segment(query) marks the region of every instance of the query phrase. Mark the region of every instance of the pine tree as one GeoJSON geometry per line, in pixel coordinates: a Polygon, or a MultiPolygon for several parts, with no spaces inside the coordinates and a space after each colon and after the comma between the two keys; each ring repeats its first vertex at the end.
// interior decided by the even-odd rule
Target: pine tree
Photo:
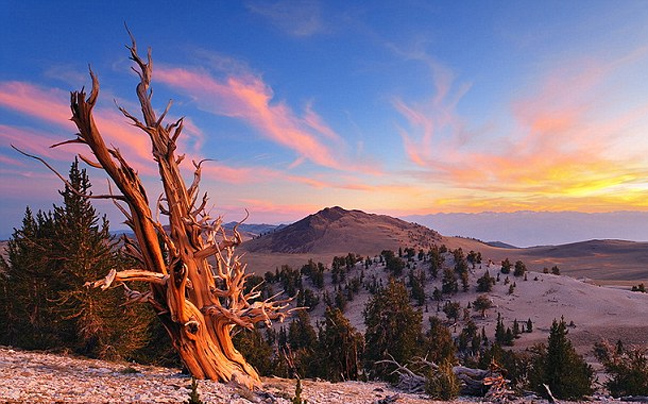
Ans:
{"type": "Polygon", "coordinates": [[[50,258],[52,241],[54,237],[54,223],[51,214],[39,211],[34,218],[31,209],[27,206],[20,230],[15,229],[8,243],[6,260],[0,256],[0,324],[0,343],[28,349],[48,349],[60,346],[62,340],[58,329],[60,325],[55,313],[56,290],[59,286],[56,278],[52,277],[53,263],[50,258]]]}
{"type": "Polygon", "coordinates": [[[479,295],[475,301],[473,303],[473,309],[480,312],[482,319],[483,317],[484,319],[486,310],[487,310],[493,307],[493,304],[489,298],[485,295],[479,295]]]}
{"type": "Polygon", "coordinates": [[[457,293],[458,289],[458,285],[455,274],[451,269],[445,269],[443,273],[442,283],[442,287],[441,291],[445,294],[452,294],[457,293]]]}
{"type": "Polygon", "coordinates": [[[443,311],[446,315],[449,320],[454,320],[454,322],[458,321],[460,314],[461,304],[458,302],[451,302],[449,301],[444,304],[443,311]]]}
{"type": "Polygon", "coordinates": [[[495,342],[501,345],[505,345],[507,344],[507,340],[506,329],[504,325],[503,321],[501,317],[501,313],[498,312],[498,313],[495,332],[495,342]]]}
{"type": "Polygon", "coordinates": [[[409,285],[411,288],[411,297],[419,307],[425,304],[426,297],[425,290],[425,271],[420,271],[417,277],[412,269],[409,273],[409,285]]]}
{"type": "Polygon", "coordinates": [[[507,257],[506,259],[501,262],[501,273],[504,274],[509,274],[511,270],[512,266],[512,265],[507,257]]]}
{"type": "Polygon", "coordinates": [[[607,342],[596,343],[594,351],[596,357],[604,367],[609,377],[605,384],[611,395],[615,397],[628,396],[648,396],[648,349],[644,348],[624,348],[622,343],[619,339],[615,347],[607,342]]]}
{"type": "Polygon", "coordinates": [[[456,347],[449,329],[442,322],[438,317],[430,317],[429,320],[430,324],[430,328],[425,335],[424,350],[424,354],[427,359],[438,364],[445,361],[454,362],[455,360],[456,347]]]}
{"type": "Polygon", "coordinates": [[[547,347],[541,346],[537,349],[534,370],[530,376],[530,380],[536,391],[545,394],[542,383],[547,384],[556,398],[576,400],[592,393],[593,370],[575,350],[567,337],[567,330],[564,318],[559,321],[553,320],[547,347]]]}
{"type": "Polygon", "coordinates": [[[408,294],[404,284],[391,279],[387,287],[379,291],[366,305],[363,313],[366,330],[365,336],[366,348],[365,358],[367,363],[367,367],[376,376],[389,380],[394,378],[389,369],[375,366],[375,362],[387,358],[389,354],[400,363],[405,363],[414,356],[420,353],[422,314],[411,307],[408,294]]]}
{"type": "Polygon", "coordinates": [[[271,376],[274,369],[272,361],[272,356],[273,350],[271,346],[263,336],[261,332],[257,327],[253,330],[242,329],[234,338],[233,341],[236,347],[245,357],[248,362],[257,370],[260,375],[267,376],[271,376]]]}
{"type": "Polygon", "coordinates": [[[145,345],[152,316],[141,306],[123,305],[125,300],[122,288],[118,287],[105,292],[84,287],[85,282],[105,277],[110,271],[125,266],[125,260],[116,253],[116,243],[110,235],[108,221],[104,215],[101,219],[86,195],[90,195],[91,186],[85,170],[80,170],[76,158],[69,171],[69,181],[64,190],[59,192],[63,198],[63,205],[54,207],[54,240],[52,244],[52,258],[56,264],[54,276],[59,280],[61,287],[57,292],[57,310],[64,325],[65,339],[69,347],[82,354],[106,358],[126,358],[145,345]]]}
{"type": "Polygon", "coordinates": [[[315,363],[317,344],[318,344],[317,335],[307,311],[303,310],[298,312],[297,318],[292,321],[288,330],[287,341],[288,349],[292,356],[294,371],[301,377],[314,377],[319,373],[315,363]]]}
{"type": "Polygon", "coordinates": [[[362,334],[357,331],[339,309],[330,307],[326,309],[324,321],[319,325],[319,343],[317,351],[319,376],[329,381],[336,382],[347,380],[358,380],[361,374],[362,364],[362,356],[364,347],[362,334]]]}
{"type": "Polygon", "coordinates": [[[429,266],[429,270],[433,278],[437,279],[439,269],[441,269],[443,262],[443,258],[438,247],[435,246],[430,249],[429,253],[430,261],[429,266]]]}
{"type": "Polygon", "coordinates": [[[489,271],[487,270],[482,277],[480,277],[477,281],[477,292],[483,293],[484,292],[491,292],[492,290],[493,284],[495,283],[493,278],[490,275],[489,271]]]}
{"type": "Polygon", "coordinates": [[[514,269],[514,276],[517,277],[525,275],[526,277],[526,273],[527,269],[526,266],[522,261],[518,260],[515,264],[514,269]]]}

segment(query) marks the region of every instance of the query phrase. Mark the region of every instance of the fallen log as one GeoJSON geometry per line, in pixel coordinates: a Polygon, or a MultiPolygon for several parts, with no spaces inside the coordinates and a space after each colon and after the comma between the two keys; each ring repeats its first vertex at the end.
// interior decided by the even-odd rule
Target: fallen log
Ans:
{"type": "MultiPolygon", "coordinates": [[[[501,400],[514,393],[509,388],[510,381],[505,378],[505,370],[499,366],[496,362],[492,362],[489,369],[475,369],[462,366],[453,366],[452,371],[462,384],[460,394],[464,395],[479,396],[484,396],[492,400],[501,400]]],[[[426,375],[430,372],[439,372],[439,365],[424,358],[416,357],[407,365],[399,364],[391,355],[390,358],[376,362],[376,364],[384,364],[396,366],[392,374],[397,374],[399,377],[396,387],[405,391],[415,393],[419,393],[425,391],[425,386],[427,379],[426,375]]]]}

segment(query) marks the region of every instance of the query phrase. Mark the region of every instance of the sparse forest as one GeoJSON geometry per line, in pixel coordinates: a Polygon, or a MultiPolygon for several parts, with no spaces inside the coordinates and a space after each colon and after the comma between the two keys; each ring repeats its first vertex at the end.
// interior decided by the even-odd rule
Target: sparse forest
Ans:
{"type": "MultiPolygon", "coordinates": [[[[47,212],[26,210],[21,226],[14,231],[0,265],[0,344],[32,350],[71,351],[89,357],[183,366],[193,378],[235,382],[250,388],[262,387],[261,376],[280,376],[299,380],[319,378],[333,382],[382,380],[435,399],[450,400],[463,393],[498,400],[529,393],[559,399],[580,400],[594,393],[595,372],[569,341],[569,330],[576,325],[557,318],[550,324],[538,324],[530,317],[515,317],[503,302],[520,305],[523,291],[562,276],[557,265],[536,274],[521,260],[484,264],[481,252],[451,249],[433,239],[368,256],[350,252],[323,263],[311,259],[299,268],[284,264],[260,273],[249,273],[235,250],[244,242],[236,227],[228,234],[220,217],[212,217],[207,209],[208,197],[199,191],[203,161],[193,163],[193,181],[187,185],[180,170],[184,157],[176,148],[184,120],[164,123],[170,104],[160,116],[154,110],[150,88],[153,75],[151,54],[142,60],[133,38],[129,51],[139,78],[136,90],[143,117],[139,118],[120,108],[125,118],[151,140],[152,155],[165,191],[153,205],[168,222],[162,223],[151,210],[151,201],[137,174],[116,148],[107,147],[92,114],[99,92],[99,78],[91,70],[92,88],[88,97],[83,90],[71,94],[72,119],[79,131],[76,138],[54,146],[75,142],[89,147],[92,157],[78,156],[83,162],[108,174],[118,193],[93,195],[88,174],[76,158],[63,182],[62,203],[47,212]],[[119,206],[135,238],[111,236],[108,220],[92,206],[92,199],[110,199],[119,206]],[[519,350],[519,339],[546,334],[547,341],[519,350]]],[[[604,386],[613,396],[648,395],[648,370],[646,350],[601,342],[594,347],[594,353],[609,376],[604,386]]],[[[546,290],[543,301],[558,303],[554,289],[546,290]]],[[[632,290],[646,292],[643,282],[632,290]]]]}

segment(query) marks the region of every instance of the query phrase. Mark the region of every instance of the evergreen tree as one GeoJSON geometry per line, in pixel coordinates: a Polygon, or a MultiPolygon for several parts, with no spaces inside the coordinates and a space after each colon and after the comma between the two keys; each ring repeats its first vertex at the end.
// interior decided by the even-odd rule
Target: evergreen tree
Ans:
{"type": "Polygon", "coordinates": [[[297,318],[292,321],[288,330],[287,341],[292,350],[298,350],[303,348],[311,350],[316,346],[317,340],[317,334],[311,323],[311,319],[306,310],[299,310],[297,316],[297,318]]]}
{"type": "Polygon", "coordinates": [[[483,293],[486,292],[491,292],[495,281],[490,275],[489,271],[487,270],[482,277],[480,277],[477,281],[477,292],[483,293]]]}
{"type": "Polygon", "coordinates": [[[8,319],[6,331],[0,331],[0,341],[21,347],[41,349],[65,347],[82,354],[107,358],[133,357],[149,338],[148,329],[153,315],[141,307],[124,306],[123,290],[118,287],[105,292],[85,288],[84,283],[105,277],[111,269],[118,270],[124,264],[109,233],[108,223],[104,216],[101,221],[87,198],[91,186],[84,169],[80,171],[76,159],[70,168],[68,184],[60,193],[63,198],[63,206],[54,206],[54,213],[38,213],[35,219],[27,208],[22,230],[16,230],[9,244],[8,260],[3,262],[5,273],[0,283],[0,302],[3,306],[0,311],[13,318],[8,319]],[[12,294],[11,300],[6,298],[7,292],[12,294]]]}
{"type": "Polygon", "coordinates": [[[511,271],[512,265],[507,257],[506,259],[501,262],[501,273],[504,274],[509,274],[511,271]]]}
{"type": "Polygon", "coordinates": [[[433,278],[437,278],[439,270],[442,268],[443,258],[438,247],[433,246],[428,253],[430,258],[429,270],[433,278]]]}
{"type": "Polygon", "coordinates": [[[538,347],[534,364],[534,370],[530,376],[530,381],[537,392],[544,394],[542,383],[547,384],[556,398],[576,400],[592,393],[593,370],[575,350],[567,337],[568,333],[564,319],[554,320],[551,328],[547,348],[543,345],[538,347]]]}
{"type": "Polygon", "coordinates": [[[526,265],[521,261],[519,260],[515,262],[514,271],[513,275],[516,277],[522,276],[526,276],[526,272],[527,270],[526,265]]]}
{"type": "Polygon", "coordinates": [[[420,352],[422,314],[411,307],[408,294],[404,284],[391,279],[387,286],[377,292],[365,307],[364,312],[366,350],[365,357],[368,369],[372,371],[373,375],[393,381],[395,377],[386,367],[375,366],[375,362],[387,358],[389,354],[400,363],[405,363],[420,352]]]}
{"type": "Polygon", "coordinates": [[[438,364],[447,361],[454,363],[455,359],[456,348],[449,329],[443,323],[438,317],[430,317],[429,320],[430,324],[430,328],[425,335],[424,344],[424,354],[427,359],[438,364]]]}
{"type": "Polygon", "coordinates": [[[420,271],[417,277],[412,269],[409,273],[409,285],[411,289],[411,297],[419,307],[425,304],[426,296],[424,287],[425,285],[425,271],[420,271]]]}
{"type": "Polygon", "coordinates": [[[460,272],[460,277],[462,284],[462,289],[464,292],[468,292],[470,288],[469,281],[469,275],[467,270],[460,272]]]}
{"type": "Polygon", "coordinates": [[[105,358],[120,358],[127,357],[145,345],[148,336],[147,331],[152,319],[150,313],[140,306],[124,306],[123,290],[118,287],[108,291],[103,291],[84,287],[84,283],[105,277],[110,271],[118,269],[124,265],[123,259],[117,254],[115,243],[109,232],[108,222],[105,216],[100,219],[95,209],[88,198],[91,186],[85,170],[80,170],[76,158],[70,169],[68,182],[72,188],[67,185],[64,190],[59,192],[63,198],[63,205],[54,207],[54,240],[52,244],[52,258],[56,264],[55,276],[59,279],[61,287],[58,291],[57,307],[65,329],[65,339],[71,348],[82,354],[105,358]]]}
{"type": "Polygon", "coordinates": [[[314,377],[318,375],[318,369],[315,361],[317,356],[316,352],[317,346],[317,333],[311,323],[311,319],[306,310],[298,311],[297,318],[292,321],[288,329],[287,340],[285,345],[279,345],[284,348],[284,353],[292,362],[287,364],[292,367],[290,370],[300,377],[314,377]]]}
{"type": "Polygon", "coordinates": [[[458,285],[455,274],[451,269],[445,269],[443,273],[442,283],[442,287],[441,291],[445,294],[453,294],[458,292],[458,285]]]}
{"type": "Polygon", "coordinates": [[[362,365],[362,356],[364,347],[362,334],[357,331],[339,309],[327,307],[323,322],[319,326],[318,365],[318,373],[320,377],[333,382],[337,382],[347,380],[358,380],[361,373],[362,365]]]}
{"type": "Polygon", "coordinates": [[[236,348],[243,354],[246,359],[257,371],[260,375],[267,376],[271,376],[275,368],[272,360],[273,348],[264,337],[259,329],[256,328],[253,330],[242,329],[233,339],[236,348]]]}
{"type": "Polygon", "coordinates": [[[493,304],[489,298],[485,295],[479,295],[475,301],[473,303],[473,308],[475,311],[479,311],[483,319],[484,316],[485,318],[485,311],[493,307],[493,304]]]}
{"type": "Polygon", "coordinates": [[[468,254],[466,258],[469,263],[471,264],[473,269],[475,268],[476,264],[481,264],[482,260],[482,257],[480,252],[476,252],[471,250],[468,254]]]}
{"type": "Polygon", "coordinates": [[[443,311],[446,315],[449,320],[454,320],[454,322],[458,321],[460,314],[460,312],[461,306],[459,302],[451,302],[449,301],[444,304],[443,311]]]}
{"type": "Polygon", "coordinates": [[[495,332],[495,342],[503,346],[509,346],[513,345],[513,337],[510,328],[505,328],[503,321],[501,317],[501,313],[498,312],[498,314],[495,332]]]}
{"type": "Polygon", "coordinates": [[[62,340],[59,330],[59,319],[55,314],[58,280],[52,276],[53,270],[53,262],[50,258],[52,241],[54,237],[54,223],[51,214],[39,211],[35,217],[27,206],[20,230],[15,229],[8,243],[6,260],[0,255],[1,268],[0,273],[0,325],[0,344],[16,346],[27,349],[48,349],[60,346],[62,340]]]}
{"type": "Polygon", "coordinates": [[[605,383],[612,396],[616,397],[627,396],[648,396],[648,349],[643,348],[625,349],[620,340],[616,343],[616,347],[606,342],[600,343],[595,343],[594,354],[604,367],[606,372],[610,377],[605,383]]]}

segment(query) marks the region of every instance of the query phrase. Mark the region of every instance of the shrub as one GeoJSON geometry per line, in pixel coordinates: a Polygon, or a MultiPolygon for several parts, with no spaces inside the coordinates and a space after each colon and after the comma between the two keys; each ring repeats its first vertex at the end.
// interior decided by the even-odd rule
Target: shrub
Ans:
{"type": "Polygon", "coordinates": [[[454,373],[452,363],[448,360],[444,360],[439,366],[436,371],[432,370],[428,375],[425,386],[425,392],[433,399],[448,401],[458,397],[461,386],[461,382],[454,373]]]}
{"type": "Polygon", "coordinates": [[[615,397],[626,396],[644,396],[648,395],[648,349],[625,349],[620,342],[615,348],[606,342],[602,342],[595,345],[594,351],[595,355],[602,363],[606,371],[610,376],[609,380],[605,382],[605,386],[609,389],[611,395],[615,397]]]}

